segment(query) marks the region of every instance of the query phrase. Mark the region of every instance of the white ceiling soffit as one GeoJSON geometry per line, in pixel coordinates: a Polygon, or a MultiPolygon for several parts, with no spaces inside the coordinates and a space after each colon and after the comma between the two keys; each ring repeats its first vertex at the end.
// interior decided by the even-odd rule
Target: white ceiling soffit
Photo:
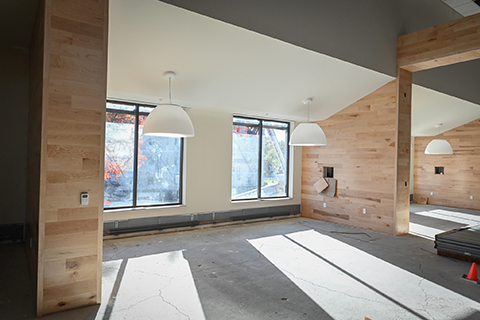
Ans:
{"type": "Polygon", "coordinates": [[[307,107],[301,102],[308,97],[314,98],[311,108],[310,120],[323,120],[392,80],[392,77],[321,54],[311,51],[155,0],[111,0],[109,22],[108,79],[107,94],[109,98],[142,101],[158,104],[159,98],[168,99],[168,82],[161,76],[166,70],[174,70],[178,75],[172,82],[172,102],[196,109],[202,109],[299,121],[306,121],[307,107]]]}
{"type": "Polygon", "coordinates": [[[429,89],[414,84],[412,94],[412,136],[433,136],[450,130],[479,118],[480,118],[480,106],[476,104],[454,97],[429,89]],[[434,126],[440,123],[444,123],[442,127],[438,129],[434,126]]]}
{"type": "Polygon", "coordinates": [[[480,13],[480,4],[479,6],[480,1],[474,2],[476,1],[470,0],[441,0],[445,3],[451,7],[456,11],[465,17],[468,16],[475,14],[480,13]]]}

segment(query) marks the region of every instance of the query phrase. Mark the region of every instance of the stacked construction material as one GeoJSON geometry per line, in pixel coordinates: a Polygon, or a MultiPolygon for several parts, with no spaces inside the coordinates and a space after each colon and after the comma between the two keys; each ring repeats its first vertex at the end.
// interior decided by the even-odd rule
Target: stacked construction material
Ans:
{"type": "Polygon", "coordinates": [[[437,250],[437,254],[465,261],[480,263],[480,225],[451,230],[437,235],[435,237],[435,247],[437,250]]]}

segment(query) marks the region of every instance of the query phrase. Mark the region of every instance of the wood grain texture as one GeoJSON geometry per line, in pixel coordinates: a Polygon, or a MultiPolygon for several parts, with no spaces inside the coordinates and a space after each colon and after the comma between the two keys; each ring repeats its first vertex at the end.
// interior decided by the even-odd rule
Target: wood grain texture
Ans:
{"type": "Polygon", "coordinates": [[[397,72],[397,121],[396,125],[397,131],[396,157],[395,162],[396,169],[395,184],[395,212],[394,219],[395,223],[394,230],[395,235],[407,234],[409,230],[410,204],[410,165],[411,131],[411,108],[412,86],[412,72],[400,68],[397,72]]]}
{"type": "Polygon", "coordinates": [[[41,133],[31,138],[35,142],[31,150],[38,153],[37,178],[32,188],[39,207],[32,209],[32,220],[38,220],[38,259],[36,268],[37,312],[39,316],[68,309],[99,303],[101,296],[101,266],[102,256],[104,135],[106,90],[108,0],[45,0],[40,3],[42,21],[35,31],[40,33],[37,41],[44,40],[33,52],[39,57],[32,68],[34,75],[32,82],[38,93],[32,95],[35,99],[35,121],[41,124],[41,133]],[[90,198],[88,206],[80,206],[80,192],[89,192],[90,198]],[[38,71],[41,65],[44,72],[38,71]]]}
{"type": "Polygon", "coordinates": [[[428,198],[428,204],[471,209],[480,210],[480,118],[469,123],[446,132],[440,135],[433,137],[415,137],[414,167],[415,183],[414,188],[414,201],[418,201],[422,197],[428,198]],[[425,149],[429,142],[434,138],[445,139],[450,143],[454,151],[453,155],[428,155],[424,154],[425,149]],[[435,166],[440,166],[444,167],[444,175],[435,174],[435,166]],[[470,196],[475,197],[470,200],[470,196]],[[433,191],[433,195],[429,194],[433,191]]]}
{"type": "Polygon", "coordinates": [[[399,37],[397,41],[397,64],[400,68],[414,72],[476,59],[480,58],[480,13],[470,16],[449,22],[406,35],[399,37]]]}
{"type": "Polygon", "coordinates": [[[303,147],[302,178],[302,216],[377,231],[389,234],[394,234],[395,224],[394,218],[395,208],[394,204],[397,148],[396,144],[397,134],[397,109],[396,98],[397,86],[394,80],[324,121],[318,122],[326,134],[327,140],[327,147],[303,147]],[[323,176],[323,167],[334,167],[334,177],[337,181],[337,197],[329,197],[318,194],[312,185],[323,176]],[[363,215],[363,207],[368,211],[363,215]],[[325,208],[322,203],[327,203],[325,208]]]}

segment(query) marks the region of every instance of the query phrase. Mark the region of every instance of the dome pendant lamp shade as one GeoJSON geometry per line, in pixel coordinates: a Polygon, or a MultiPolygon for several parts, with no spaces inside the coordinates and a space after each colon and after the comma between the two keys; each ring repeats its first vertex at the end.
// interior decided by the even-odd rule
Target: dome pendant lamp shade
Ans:
{"type": "Polygon", "coordinates": [[[171,103],[171,80],[175,78],[176,74],[171,71],[164,72],[164,78],[169,79],[169,94],[170,104],[160,104],[150,113],[145,121],[143,128],[143,134],[146,135],[170,137],[194,137],[194,129],[193,124],[187,113],[185,111],[183,107],[171,103]]]}
{"type": "Polygon", "coordinates": [[[425,150],[425,154],[453,154],[453,150],[451,146],[446,140],[440,139],[433,139],[427,146],[425,150]]]}
{"type": "Polygon", "coordinates": [[[194,129],[193,124],[187,113],[180,106],[169,104],[164,105],[158,105],[149,115],[145,121],[143,129],[143,134],[146,135],[171,137],[194,137],[194,129]]]}
{"type": "Polygon", "coordinates": [[[310,103],[314,100],[311,98],[307,98],[303,103],[308,105],[308,123],[300,123],[294,130],[291,136],[289,144],[292,146],[325,146],[327,142],[326,137],[324,132],[318,124],[309,122],[309,113],[310,103]]]}
{"type": "Polygon", "coordinates": [[[315,123],[300,123],[295,129],[292,134],[290,141],[290,145],[297,146],[326,146],[326,137],[324,131],[315,123]]]}
{"type": "MultiPolygon", "coordinates": [[[[453,154],[453,150],[451,146],[446,140],[442,139],[433,139],[427,146],[425,150],[425,154],[453,154]]],[[[439,129],[443,124],[441,123],[434,126],[439,130],[439,129]]]]}

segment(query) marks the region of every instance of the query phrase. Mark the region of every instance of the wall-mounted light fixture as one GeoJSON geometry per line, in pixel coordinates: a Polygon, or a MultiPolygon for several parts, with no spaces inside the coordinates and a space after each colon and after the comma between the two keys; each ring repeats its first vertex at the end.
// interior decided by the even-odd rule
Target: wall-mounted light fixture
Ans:
{"type": "Polygon", "coordinates": [[[171,71],[166,71],[163,76],[169,81],[169,104],[160,104],[150,113],[145,121],[143,128],[143,134],[148,135],[172,137],[194,137],[194,129],[193,124],[187,113],[185,112],[184,107],[171,103],[171,80],[175,78],[176,76],[175,72],[171,71]]]}
{"type": "Polygon", "coordinates": [[[291,136],[289,144],[292,146],[326,146],[326,137],[324,132],[317,123],[309,123],[310,105],[314,99],[310,98],[306,98],[303,103],[308,105],[308,119],[307,123],[300,123],[294,130],[291,136]]]}

